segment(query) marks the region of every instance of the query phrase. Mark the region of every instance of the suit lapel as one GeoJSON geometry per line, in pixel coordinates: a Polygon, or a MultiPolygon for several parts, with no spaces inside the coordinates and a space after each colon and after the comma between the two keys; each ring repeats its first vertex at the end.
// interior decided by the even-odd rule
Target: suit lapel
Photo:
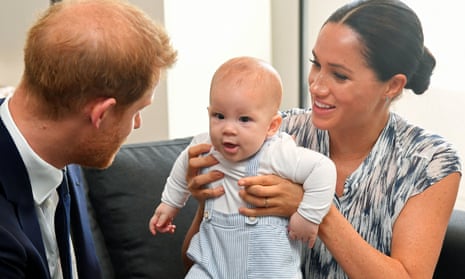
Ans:
{"type": "MultiPolygon", "coordinates": [[[[5,194],[6,199],[10,201],[17,209],[17,216],[24,232],[39,252],[43,260],[47,259],[41,235],[40,228],[35,210],[31,186],[26,168],[15,145],[2,120],[0,118],[0,154],[2,154],[2,158],[0,161],[0,184],[5,194]]],[[[0,100],[0,105],[3,101],[4,100],[0,100]]]]}

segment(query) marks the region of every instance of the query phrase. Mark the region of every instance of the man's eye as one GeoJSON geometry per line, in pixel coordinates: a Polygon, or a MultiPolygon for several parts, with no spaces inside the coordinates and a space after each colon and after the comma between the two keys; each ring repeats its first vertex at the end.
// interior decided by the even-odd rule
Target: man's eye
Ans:
{"type": "Polygon", "coordinates": [[[213,117],[219,119],[224,119],[225,118],[223,114],[219,113],[213,113],[213,117]]]}
{"type": "Polygon", "coordinates": [[[244,122],[248,122],[252,119],[251,118],[247,116],[243,116],[239,118],[239,121],[244,122]]]}

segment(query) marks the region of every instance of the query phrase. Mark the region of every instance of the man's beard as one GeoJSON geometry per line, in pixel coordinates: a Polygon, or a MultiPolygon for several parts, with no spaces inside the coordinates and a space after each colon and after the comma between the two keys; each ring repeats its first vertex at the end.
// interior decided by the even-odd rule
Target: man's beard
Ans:
{"type": "Polygon", "coordinates": [[[83,143],[79,151],[76,152],[76,163],[82,166],[94,168],[103,169],[108,168],[113,162],[117,152],[118,152],[124,140],[119,137],[116,128],[113,133],[110,133],[105,136],[95,137],[90,139],[85,143],[83,143]]]}

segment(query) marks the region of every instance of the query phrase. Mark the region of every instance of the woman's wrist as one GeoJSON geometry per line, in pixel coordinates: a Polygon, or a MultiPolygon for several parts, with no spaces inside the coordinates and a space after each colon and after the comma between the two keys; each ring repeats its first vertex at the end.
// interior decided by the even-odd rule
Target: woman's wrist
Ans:
{"type": "Polygon", "coordinates": [[[326,235],[328,230],[331,225],[331,223],[334,219],[336,215],[339,212],[335,205],[331,205],[329,210],[327,214],[325,216],[320,224],[319,230],[319,234],[323,239],[325,235],[326,235]]]}

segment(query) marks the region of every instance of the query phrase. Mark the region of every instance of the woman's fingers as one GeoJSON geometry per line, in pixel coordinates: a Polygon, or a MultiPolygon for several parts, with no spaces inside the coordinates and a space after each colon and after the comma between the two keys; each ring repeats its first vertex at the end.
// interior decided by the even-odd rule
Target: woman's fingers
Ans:
{"type": "Polygon", "coordinates": [[[198,175],[191,179],[188,183],[188,188],[191,193],[191,195],[199,201],[203,201],[207,199],[216,197],[220,196],[224,194],[224,190],[223,186],[211,188],[204,188],[203,186],[207,184],[215,181],[222,178],[224,176],[223,173],[217,171],[213,171],[208,173],[198,175]]]}
{"type": "Polygon", "coordinates": [[[203,190],[203,186],[207,184],[215,181],[220,179],[224,176],[222,172],[216,171],[211,171],[211,172],[200,174],[191,178],[188,182],[188,188],[192,193],[192,191],[203,190]]]}
{"type": "Polygon", "coordinates": [[[212,156],[200,156],[206,153],[210,150],[211,146],[210,144],[199,144],[191,146],[188,150],[189,164],[186,180],[188,181],[192,178],[198,175],[200,169],[202,168],[211,166],[217,163],[216,159],[212,156]]]}
{"type": "MultiPolygon", "coordinates": [[[[259,176],[253,176],[242,178],[238,181],[239,186],[250,187],[256,185],[264,186],[268,186],[280,184],[284,179],[278,176],[274,175],[263,175],[259,176]]],[[[259,191],[263,191],[265,189],[256,189],[259,191]]]]}
{"type": "Polygon", "coordinates": [[[247,203],[254,206],[251,208],[244,207],[240,208],[239,212],[247,216],[259,216],[274,215],[288,217],[296,211],[303,197],[303,189],[301,185],[293,183],[289,181],[274,175],[267,175],[244,178],[239,181],[239,185],[244,187],[239,193],[242,199],[247,203]]]}
{"type": "Polygon", "coordinates": [[[188,151],[189,159],[189,164],[186,176],[186,180],[188,184],[188,188],[192,196],[200,202],[210,198],[221,196],[224,192],[223,187],[208,188],[204,188],[204,185],[211,183],[223,177],[223,173],[216,171],[200,174],[200,169],[212,166],[219,162],[211,155],[205,156],[200,156],[206,153],[210,150],[211,146],[210,144],[198,144],[190,147],[188,151]]]}

